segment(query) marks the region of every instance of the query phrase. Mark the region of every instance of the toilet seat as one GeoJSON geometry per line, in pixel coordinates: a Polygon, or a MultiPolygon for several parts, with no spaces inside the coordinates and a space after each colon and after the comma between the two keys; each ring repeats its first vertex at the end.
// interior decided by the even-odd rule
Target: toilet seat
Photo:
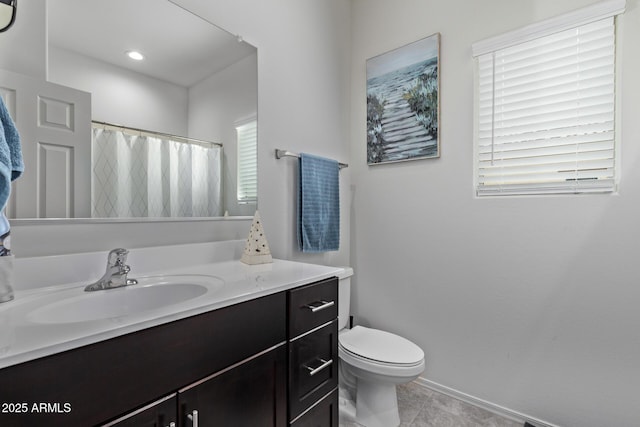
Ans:
{"type": "Polygon", "coordinates": [[[407,339],[391,333],[361,326],[356,326],[350,330],[344,330],[339,333],[339,357],[347,363],[364,370],[383,375],[406,377],[418,375],[423,372],[425,366],[424,353],[419,347],[407,339]]]}
{"type": "Polygon", "coordinates": [[[380,363],[394,365],[412,366],[420,363],[424,358],[424,352],[414,343],[402,337],[388,332],[361,326],[358,325],[349,330],[339,334],[339,344],[347,351],[354,355],[380,363]]]}

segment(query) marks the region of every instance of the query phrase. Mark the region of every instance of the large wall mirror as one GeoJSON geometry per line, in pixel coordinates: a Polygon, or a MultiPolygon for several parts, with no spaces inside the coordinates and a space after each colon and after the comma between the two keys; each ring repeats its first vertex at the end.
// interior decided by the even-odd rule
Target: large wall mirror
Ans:
{"type": "Polygon", "coordinates": [[[26,168],[24,180],[17,181],[17,197],[10,201],[9,214],[15,218],[172,218],[252,215],[257,208],[257,48],[168,0],[47,0],[48,49],[47,66],[47,93],[38,95],[37,122],[44,130],[22,139],[26,168]],[[26,191],[37,193],[28,204],[23,196],[26,191]],[[37,146],[27,146],[33,140],[37,146]]]}

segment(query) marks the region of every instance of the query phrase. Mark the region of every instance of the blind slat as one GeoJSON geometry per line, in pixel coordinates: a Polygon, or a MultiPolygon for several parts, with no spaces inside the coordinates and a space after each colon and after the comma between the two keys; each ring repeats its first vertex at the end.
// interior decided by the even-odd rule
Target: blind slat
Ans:
{"type": "Polygon", "coordinates": [[[508,159],[534,157],[546,156],[563,154],[568,155],[576,155],[576,153],[599,152],[611,151],[611,141],[605,140],[596,142],[577,144],[542,145],[536,146],[529,144],[511,144],[505,147],[501,147],[497,150],[481,150],[478,155],[481,162],[485,157],[492,155],[494,159],[508,159]]]}
{"type": "Polygon", "coordinates": [[[490,138],[485,140],[489,143],[478,145],[478,153],[494,152],[542,147],[547,147],[564,146],[573,147],[577,144],[582,144],[586,146],[591,143],[597,143],[601,141],[612,141],[614,137],[614,132],[604,132],[602,133],[592,133],[585,135],[578,135],[568,136],[561,138],[551,138],[531,139],[500,144],[491,144],[490,138]]]}
{"type": "Polygon", "coordinates": [[[501,137],[491,138],[491,131],[484,131],[482,136],[479,140],[479,145],[494,145],[520,142],[521,141],[531,141],[547,139],[548,140],[563,138],[583,136],[586,138],[592,134],[603,133],[613,133],[613,122],[603,122],[601,123],[594,123],[580,127],[576,127],[548,129],[543,131],[509,135],[501,137]]]}
{"type": "Polygon", "coordinates": [[[578,193],[587,193],[610,192],[615,185],[614,179],[604,179],[600,180],[576,180],[560,182],[552,182],[536,183],[535,185],[523,184],[516,184],[509,186],[479,186],[477,191],[479,195],[508,195],[537,194],[555,194],[578,193]]]}
{"type": "MultiPolygon", "coordinates": [[[[574,105],[579,102],[579,105],[594,105],[602,102],[611,103],[612,92],[614,89],[612,81],[610,84],[606,84],[579,90],[572,89],[564,86],[564,91],[551,94],[542,93],[537,98],[533,93],[530,97],[514,100],[511,102],[504,102],[496,107],[508,108],[509,111],[518,112],[523,115],[536,108],[558,108],[563,104],[569,104],[574,105]]],[[[483,115],[480,115],[481,122],[490,122],[493,116],[489,114],[491,99],[480,101],[480,107],[485,110],[483,115]]]]}

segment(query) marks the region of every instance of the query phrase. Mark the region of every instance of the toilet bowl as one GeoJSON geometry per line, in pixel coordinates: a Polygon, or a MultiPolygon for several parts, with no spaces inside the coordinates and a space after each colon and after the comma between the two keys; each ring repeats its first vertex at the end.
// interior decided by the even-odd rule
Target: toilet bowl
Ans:
{"type": "Polygon", "coordinates": [[[350,293],[350,279],[353,274],[352,268],[345,268],[344,272],[339,278],[339,297],[338,301],[339,321],[339,337],[338,350],[340,362],[340,415],[347,421],[354,421],[366,427],[394,427],[400,424],[397,402],[396,385],[414,381],[425,369],[424,353],[418,346],[403,337],[387,332],[362,326],[355,326],[351,329],[346,328],[349,315],[350,293]]]}

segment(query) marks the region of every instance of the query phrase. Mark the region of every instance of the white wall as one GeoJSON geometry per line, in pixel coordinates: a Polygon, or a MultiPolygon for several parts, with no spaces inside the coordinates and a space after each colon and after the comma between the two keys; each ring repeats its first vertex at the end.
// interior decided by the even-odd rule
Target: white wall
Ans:
{"type": "Polygon", "coordinates": [[[29,0],[31,1],[20,2],[14,24],[8,31],[0,34],[0,68],[38,78],[46,78],[46,21],[45,0],[29,0]]]}
{"type": "Polygon", "coordinates": [[[350,3],[342,0],[220,0],[213,2],[198,0],[175,0],[180,4],[233,33],[241,35],[244,40],[258,48],[258,114],[259,208],[271,250],[276,257],[332,265],[343,265],[349,263],[350,173],[349,167],[341,172],[341,245],[339,251],[312,255],[299,253],[296,241],[296,205],[297,161],[292,158],[275,160],[274,149],[280,148],[298,152],[308,152],[347,162],[349,153],[348,140],[349,131],[350,3]]]}
{"type": "Polygon", "coordinates": [[[59,84],[92,93],[92,119],[132,127],[178,135],[188,135],[188,92],[187,88],[141,74],[57,47],[50,46],[48,50],[48,65],[47,80],[59,84]]]}
{"type": "Polygon", "coordinates": [[[224,206],[230,215],[253,215],[256,209],[256,204],[238,204],[237,197],[237,149],[235,123],[252,117],[257,120],[257,55],[251,55],[191,87],[188,92],[189,106],[188,130],[191,137],[211,140],[224,144],[223,159],[224,206]]]}
{"type": "Polygon", "coordinates": [[[640,426],[637,387],[640,383],[640,365],[638,261],[640,257],[640,159],[639,84],[640,12],[637,0],[628,0],[619,41],[621,60],[622,153],[620,193],[613,195],[475,198],[473,187],[473,81],[472,42],[587,5],[593,0],[478,1],[462,0],[352,0],[352,53],[351,168],[354,191],[351,232],[351,260],[356,272],[354,302],[357,321],[403,334],[421,346],[426,354],[425,378],[460,391],[561,426],[640,426]],[[437,32],[441,32],[441,158],[367,167],[366,154],[365,60],[437,32]]]}

